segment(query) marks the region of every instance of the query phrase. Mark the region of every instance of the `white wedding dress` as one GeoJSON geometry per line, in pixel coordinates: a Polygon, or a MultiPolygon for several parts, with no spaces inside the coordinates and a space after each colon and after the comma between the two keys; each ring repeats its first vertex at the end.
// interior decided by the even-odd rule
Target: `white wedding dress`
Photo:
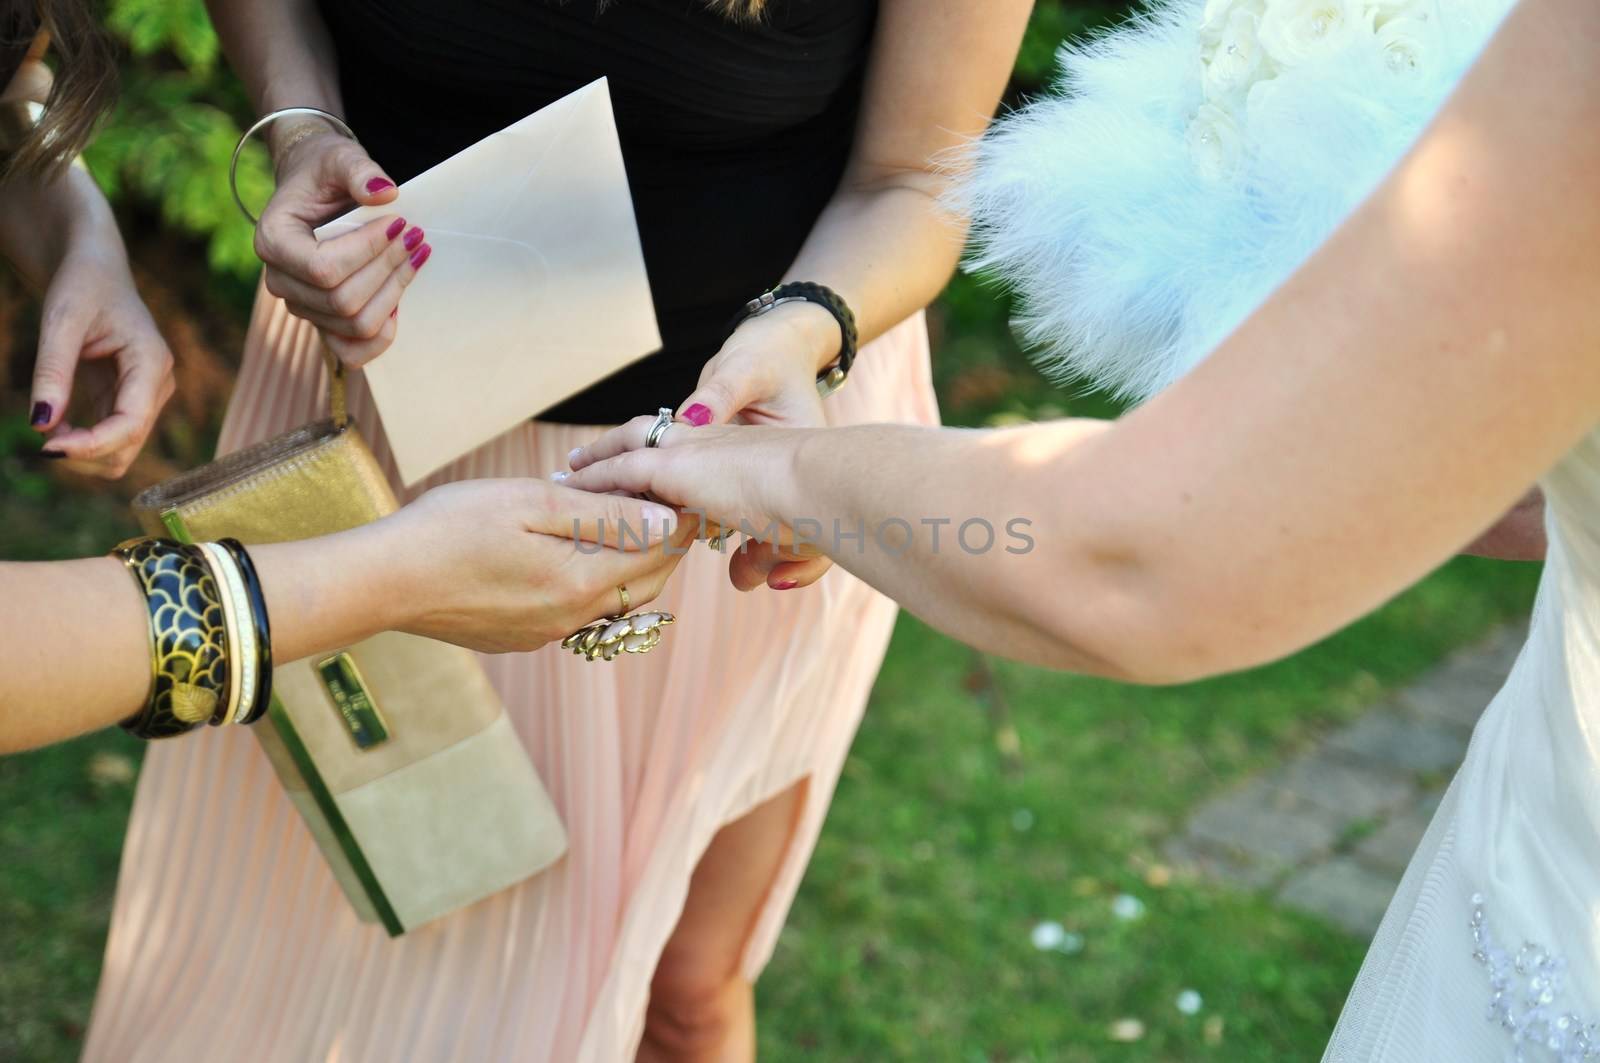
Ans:
{"type": "Polygon", "coordinates": [[[1507,1063],[1567,1063],[1600,1059],[1600,828],[1600,436],[1597,430],[1573,451],[1544,480],[1551,545],[1527,643],[1503,688],[1480,719],[1464,762],[1418,849],[1375,938],[1324,1058],[1327,1063],[1507,1063]]]}
{"type": "MultiPolygon", "coordinates": [[[[981,145],[969,193],[980,266],[1008,279],[1018,294],[1021,327],[1052,365],[1140,399],[1156,392],[1197,363],[1262,303],[1371,191],[1405,153],[1492,36],[1513,0],[1158,0],[1149,15],[1097,40],[1063,49],[1060,91],[1003,120],[981,145]]],[[[1600,767],[1600,435],[1597,429],[1545,478],[1551,546],[1528,642],[1504,688],[1481,718],[1465,759],[1393,900],[1328,1047],[1324,1063],[1568,1063],[1600,1059],[1600,767]]]]}

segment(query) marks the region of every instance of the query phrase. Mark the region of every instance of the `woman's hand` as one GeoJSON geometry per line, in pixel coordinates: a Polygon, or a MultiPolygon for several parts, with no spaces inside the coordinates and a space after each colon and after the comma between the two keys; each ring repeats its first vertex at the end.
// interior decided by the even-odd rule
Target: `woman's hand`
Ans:
{"type": "MultiPolygon", "coordinates": [[[[805,302],[784,303],[766,313],[746,320],[703,368],[697,389],[680,407],[678,420],[692,427],[732,423],[794,427],[817,427],[826,423],[816,384],[818,371],[836,359],[842,343],[838,324],[827,310],[805,302]]],[[[783,550],[768,542],[749,542],[730,562],[730,578],[743,590],[765,583],[775,589],[787,590],[810,585],[822,577],[833,563],[825,557],[783,550]]],[[[601,453],[614,453],[623,438],[642,446],[639,423],[647,430],[653,419],[648,417],[616,431],[574,456],[572,467],[579,470],[601,453]]]]}
{"type": "Polygon", "coordinates": [[[370,549],[386,559],[386,585],[403,599],[392,627],[485,652],[524,652],[561,639],[593,620],[620,612],[619,586],[625,584],[634,608],[654,600],[692,542],[695,527],[664,506],[618,496],[589,494],[532,479],[466,481],[437,488],[370,528],[379,539],[370,549]]]}
{"type": "Polygon", "coordinates": [[[172,356],[135,288],[120,240],[113,232],[109,238],[73,240],[52,276],[43,303],[40,343],[32,387],[31,426],[47,436],[43,455],[79,462],[86,471],[108,478],[120,477],[137,457],[174,387],[172,356]],[[75,394],[89,425],[80,428],[67,421],[68,403],[75,394]]]}
{"type": "Polygon", "coordinates": [[[819,371],[837,359],[842,343],[838,325],[826,309],[809,303],[791,301],[745,321],[703,368],[697,388],[680,406],[678,418],[696,426],[735,422],[796,427],[813,427],[825,424],[822,402],[815,385],[819,371]]]}
{"type": "Polygon", "coordinates": [[[396,335],[398,306],[402,293],[432,252],[420,227],[409,227],[398,213],[384,215],[352,231],[318,242],[314,228],[357,204],[378,205],[394,202],[398,189],[357,142],[329,130],[286,141],[276,158],[278,186],[256,227],[255,250],[265,264],[264,279],[267,291],[285,300],[290,312],[315,324],[332,351],[349,367],[363,366],[386,350],[396,335]]]}
{"type": "Polygon", "coordinates": [[[655,418],[639,417],[607,433],[573,457],[575,470],[561,481],[563,485],[601,493],[647,494],[687,511],[690,526],[703,519],[727,531],[739,530],[752,537],[730,559],[730,579],[739,590],[750,590],[764,583],[774,589],[789,589],[800,584],[794,572],[828,561],[789,526],[801,524],[802,515],[783,512],[787,480],[799,447],[812,431],[763,427],[673,425],[660,436],[658,448],[645,448],[644,440],[655,418]]]}

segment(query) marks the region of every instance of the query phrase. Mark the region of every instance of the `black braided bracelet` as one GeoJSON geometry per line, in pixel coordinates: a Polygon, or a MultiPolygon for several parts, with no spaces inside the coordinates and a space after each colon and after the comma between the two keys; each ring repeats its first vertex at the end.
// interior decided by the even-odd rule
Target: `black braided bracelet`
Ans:
{"type": "Polygon", "coordinates": [[[765,313],[786,302],[805,301],[821,306],[830,312],[840,327],[842,343],[837,361],[818,375],[817,386],[820,394],[825,398],[844,385],[855,359],[859,335],[854,314],[843,298],[826,286],[812,282],[788,282],[749,302],[736,314],[727,331],[728,337],[747,320],[765,313]]]}

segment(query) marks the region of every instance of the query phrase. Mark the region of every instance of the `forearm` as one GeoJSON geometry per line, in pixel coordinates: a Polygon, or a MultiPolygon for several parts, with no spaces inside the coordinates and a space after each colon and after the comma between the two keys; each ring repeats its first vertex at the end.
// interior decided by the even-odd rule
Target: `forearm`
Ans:
{"type": "Polygon", "coordinates": [[[0,184],[0,253],[36,293],[42,293],[69,251],[90,250],[126,261],[126,250],[109,206],[88,172],[74,165],[50,181],[15,175],[0,184]]]}
{"type": "MultiPolygon", "coordinates": [[[[243,82],[259,114],[290,106],[312,106],[343,116],[343,106],[338,80],[337,57],[321,14],[312,0],[291,0],[281,3],[261,3],[250,0],[208,0],[208,8],[226,56],[243,82]]],[[[268,133],[269,143],[275,145],[293,131],[293,124],[279,122],[268,133]]]]}
{"type": "MultiPolygon", "coordinates": [[[[137,712],[148,695],[152,670],[147,611],[136,584],[118,559],[101,558],[66,562],[0,563],[0,728],[0,753],[32,748],[107,727],[137,712]]],[[[260,575],[272,629],[274,658],[281,663],[360,640],[406,620],[404,580],[392,569],[380,570],[367,528],[321,539],[253,548],[251,554],[260,575]]]]}
{"type": "MultiPolygon", "coordinates": [[[[932,302],[947,283],[957,263],[965,233],[964,222],[939,204],[942,181],[930,172],[916,172],[849,177],[819,218],[784,280],[821,282],[839,293],[855,312],[861,344],[871,341],[932,302]]],[[[819,308],[819,370],[838,356],[840,336],[830,317],[819,308]]]]}
{"type": "Polygon", "coordinates": [[[1124,607],[1138,568],[1105,531],[1116,527],[1114,492],[1088,469],[1087,456],[1111,425],[1092,421],[1068,421],[999,432],[875,425],[797,434],[787,475],[771,477],[770,510],[840,564],[938,629],[983,649],[1026,661],[1095,674],[1132,678],[1133,668],[1112,655],[1134,635],[1128,626],[1138,621],[1124,607]]]}
{"type": "MultiPolygon", "coordinates": [[[[18,173],[0,183],[0,253],[36,292],[42,293],[64,257],[73,247],[91,247],[125,258],[125,251],[110,208],[91,176],[81,167],[73,166],[50,179],[18,173]]],[[[4,90],[3,97],[6,101],[27,100],[41,103],[48,98],[53,82],[48,68],[36,58],[29,58],[4,90]]]]}
{"type": "MultiPolygon", "coordinates": [[[[964,241],[966,222],[942,200],[958,168],[952,166],[960,152],[982,135],[1007,83],[1032,6],[1030,0],[886,0],[880,6],[873,53],[866,72],[855,146],[838,190],[816,224],[785,279],[820,282],[840,292],[855,312],[862,343],[872,340],[931,302],[950,279],[964,241]]],[[[829,362],[839,354],[836,329],[824,358],[829,362]]]]}

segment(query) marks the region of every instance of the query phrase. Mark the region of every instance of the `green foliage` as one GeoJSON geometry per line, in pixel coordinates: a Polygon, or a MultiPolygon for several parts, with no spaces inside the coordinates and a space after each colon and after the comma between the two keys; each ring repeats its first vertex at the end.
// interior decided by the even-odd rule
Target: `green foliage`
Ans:
{"type": "Polygon", "coordinates": [[[114,0],[107,16],[107,25],[122,38],[135,56],[147,58],[169,49],[188,70],[200,75],[210,73],[221,51],[201,0],[114,0]]]}
{"type": "MultiPolygon", "coordinates": [[[[201,0],[112,0],[107,23],[129,49],[123,75],[123,92],[117,110],[88,153],[91,167],[111,200],[155,207],[166,223],[206,240],[209,265],[218,273],[248,283],[259,268],[252,246],[253,232],[233,202],[227,179],[229,161],[250,108],[235,80],[218,61],[220,49],[201,0]]],[[[273,188],[269,160],[262,144],[252,141],[240,158],[239,189],[246,203],[263,204],[273,188]]]]}
{"type": "Polygon", "coordinates": [[[1016,65],[1014,79],[1017,86],[1030,91],[1047,85],[1054,71],[1056,54],[1064,40],[1092,32],[1127,15],[1137,5],[1121,0],[1041,0],[1036,5],[1016,65]]]}

